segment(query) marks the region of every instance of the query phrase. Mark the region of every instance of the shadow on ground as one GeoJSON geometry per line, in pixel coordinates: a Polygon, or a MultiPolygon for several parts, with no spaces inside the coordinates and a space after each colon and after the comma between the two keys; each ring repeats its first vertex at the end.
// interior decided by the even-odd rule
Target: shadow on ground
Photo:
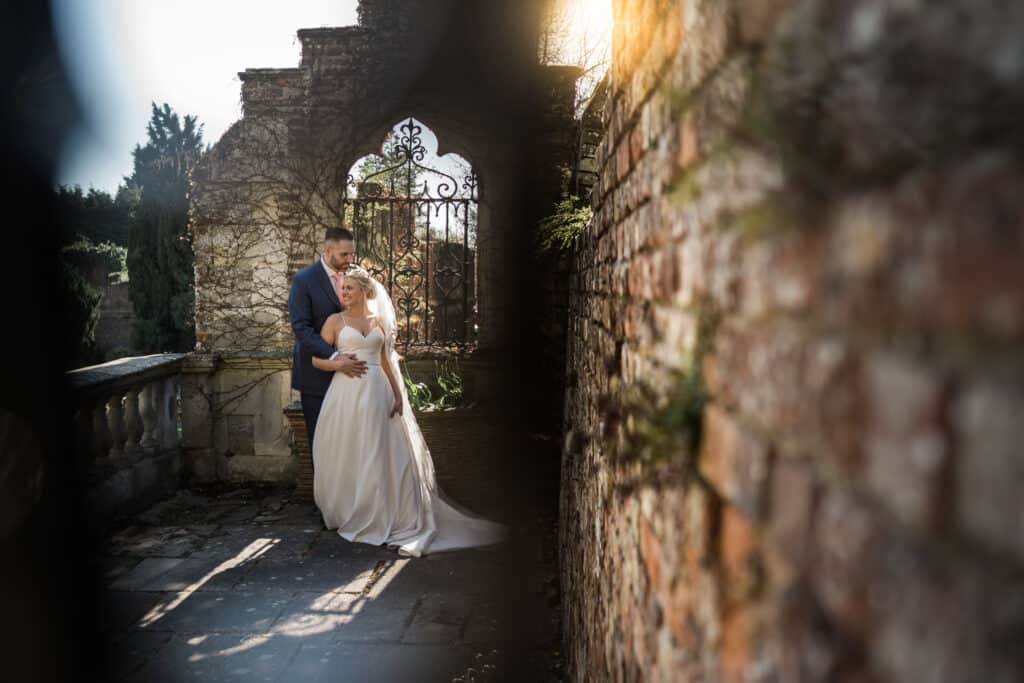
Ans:
{"type": "MultiPolygon", "coordinates": [[[[323,528],[313,504],[290,500],[287,490],[246,487],[187,490],[153,507],[113,532],[99,561],[106,599],[100,623],[110,647],[107,659],[112,681],[397,681],[508,680],[501,674],[510,654],[515,654],[517,680],[527,668],[533,681],[559,681],[557,601],[550,592],[554,579],[553,553],[543,551],[540,543],[523,558],[522,544],[440,554],[418,559],[403,558],[384,548],[350,543],[323,528]],[[524,563],[537,565],[510,585],[509,566],[520,572],[524,563]]],[[[515,534],[542,541],[553,534],[553,517],[536,522],[547,530],[520,524],[515,534]]]]}

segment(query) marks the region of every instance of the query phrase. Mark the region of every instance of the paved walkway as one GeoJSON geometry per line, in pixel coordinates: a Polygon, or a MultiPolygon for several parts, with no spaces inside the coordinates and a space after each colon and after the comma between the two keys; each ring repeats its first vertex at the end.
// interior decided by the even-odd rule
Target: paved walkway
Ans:
{"type": "Polygon", "coordinates": [[[508,549],[495,548],[445,553],[417,559],[403,558],[385,548],[349,543],[323,528],[312,504],[291,502],[281,491],[250,488],[185,491],[149,510],[113,536],[101,563],[109,599],[103,621],[111,647],[110,667],[120,681],[399,681],[504,680],[502,652],[511,634],[522,650],[523,624],[528,624],[527,645],[536,681],[557,681],[557,609],[550,596],[522,584],[522,594],[510,595],[506,564],[508,549]],[[518,631],[510,634],[506,621],[519,622],[518,631]]]}

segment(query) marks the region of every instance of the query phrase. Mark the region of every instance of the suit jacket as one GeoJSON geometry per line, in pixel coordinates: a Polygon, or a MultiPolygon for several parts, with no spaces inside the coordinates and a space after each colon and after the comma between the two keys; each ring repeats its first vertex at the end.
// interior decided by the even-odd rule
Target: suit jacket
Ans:
{"type": "Polygon", "coordinates": [[[327,317],[342,310],[341,305],[330,279],[319,259],[295,275],[291,284],[288,301],[289,317],[295,337],[292,372],[292,387],[303,393],[321,396],[325,395],[334,373],[318,370],[312,366],[312,357],[329,358],[336,350],[319,335],[327,317]]]}

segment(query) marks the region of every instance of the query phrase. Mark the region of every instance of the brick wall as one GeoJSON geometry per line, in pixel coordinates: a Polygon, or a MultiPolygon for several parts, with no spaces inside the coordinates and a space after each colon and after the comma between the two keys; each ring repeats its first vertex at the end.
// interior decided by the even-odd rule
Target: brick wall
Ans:
{"type": "Polygon", "coordinates": [[[563,606],[568,667],[575,681],[1024,681],[1024,449],[1024,191],[1021,118],[1024,11],[994,2],[820,2],[813,0],[614,0],[616,25],[592,222],[574,246],[561,514],[563,606]]]}
{"type": "Polygon", "coordinates": [[[119,355],[131,347],[131,337],[135,319],[134,309],[130,298],[129,285],[126,283],[104,284],[102,294],[100,315],[95,331],[97,348],[108,358],[119,355]]]}

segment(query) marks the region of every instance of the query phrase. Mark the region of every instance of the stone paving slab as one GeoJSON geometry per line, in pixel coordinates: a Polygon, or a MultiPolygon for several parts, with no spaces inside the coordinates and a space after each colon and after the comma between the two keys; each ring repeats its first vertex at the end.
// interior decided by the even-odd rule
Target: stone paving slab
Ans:
{"type": "Polygon", "coordinates": [[[291,678],[279,679],[318,683],[446,683],[461,672],[472,655],[472,647],[398,645],[387,643],[366,644],[340,643],[323,640],[312,640],[304,643],[287,672],[291,678]]]}
{"type": "Polygon", "coordinates": [[[205,493],[192,491],[179,494],[151,508],[110,539],[106,556],[96,560],[109,589],[100,627],[109,635],[115,681],[446,681],[463,674],[483,650],[501,645],[502,609],[528,595],[506,599],[502,593],[502,552],[494,548],[434,554],[423,558],[404,558],[388,548],[348,542],[321,526],[319,514],[311,505],[291,502],[286,493],[254,487],[205,493]]]}
{"type": "Polygon", "coordinates": [[[233,591],[224,593],[206,592],[180,593],[174,595],[172,600],[167,603],[167,609],[161,618],[144,627],[148,630],[168,631],[193,634],[233,632],[258,634],[267,632],[282,612],[291,596],[263,591],[233,591]]]}
{"type": "Polygon", "coordinates": [[[244,633],[185,636],[176,633],[167,643],[126,680],[142,683],[178,683],[185,681],[215,682],[220,681],[255,681],[303,680],[283,676],[302,644],[299,639],[244,633]]]}
{"type": "Polygon", "coordinates": [[[134,526],[111,538],[109,553],[115,556],[160,557],[187,557],[199,548],[209,536],[216,532],[218,526],[210,524],[184,526],[164,526],[142,527],[134,526]]]}
{"type": "Polygon", "coordinates": [[[181,559],[166,571],[145,582],[142,586],[142,590],[169,592],[216,591],[226,591],[231,590],[244,581],[251,565],[245,565],[234,567],[225,567],[225,563],[218,560],[200,559],[181,559]]]}
{"type": "Polygon", "coordinates": [[[110,586],[113,590],[143,590],[145,585],[170,571],[186,560],[180,558],[149,557],[142,560],[132,569],[119,576],[110,586]]]}
{"type": "Polygon", "coordinates": [[[107,595],[100,615],[99,626],[101,630],[121,635],[131,630],[137,629],[143,618],[155,608],[169,599],[166,593],[143,591],[124,591],[110,590],[107,595]]]}
{"type": "Polygon", "coordinates": [[[114,677],[118,679],[127,678],[141,668],[173,638],[173,633],[167,632],[143,631],[135,630],[114,640],[110,644],[109,658],[113,665],[114,677]]]}
{"type": "Polygon", "coordinates": [[[359,642],[398,642],[406,625],[411,619],[414,605],[405,600],[395,601],[348,593],[299,593],[286,605],[278,619],[271,627],[271,633],[295,636],[327,635],[333,641],[359,642]]]}
{"type": "Polygon", "coordinates": [[[213,520],[222,525],[236,525],[251,522],[260,514],[261,510],[257,504],[251,503],[223,510],[223,513],[213,518],[213,520]]]}
{"type": "Polygon", "coordinates": [[[300,504],[290,503],[272,512],[267,512],[255,519],[255,523],[272,523],[276,526],[313,526],[318,529],[322,528],[322,516],[314,506],[306,503],[300,504]]]}
{"type": "Polygon", "coordinates": [[[356,543],[350,543],[341,538],[336,531],[322,529],[308,549],[307,554],[308,558],[344,560],[350,558],[368,556],[377,560],[394,559],[397,553],[385,547],[356,543]]]}
{"type": "Polygon", "coordinates": [[[94,564],[94,575],[99,576],[104,584],[108,585],[133,569],[141,562],[140,558],[136,557],[125,556],[123,557],[106,557],[97,559],[94,564]]]}
{"type": "Polygon", "coordinates": [[[499,642],[502,638],[499,604],[488,594],[474,604],[472,612],[462,631],[462,640],[469,643],[480,644],[494,644],[499,642]]]}
{"type": "Polygon", "coordinates": [[[474,602],[480,598],[465,593],[449,591],[444,593],[434,592],[420,595],[417,601],[413,618],[402,637],[402,642],[410,644],[454,644],[460,641],[464,628],[468,622],[474,602]]]}
{"type": "Polygon", "coordinates": [[[377,563],[371,556],[357,560],[345,561],[326,559],[290,559],[280,560],[264,559],[257,563],[238,587],[245,589],[298,591],[341,592],[361,593],[368,585],[377,563]]]}
{"type": "Polygon", "coordinates": [[[220,527],[198,548],[191,554],[191,558],[200,558],[228,560],[246,552],[257,553],[264,559],[297,559],[307,556],[310,545],[315,541],[320,528],[270,527],[247,525],[226,525],[220,527]]]}

